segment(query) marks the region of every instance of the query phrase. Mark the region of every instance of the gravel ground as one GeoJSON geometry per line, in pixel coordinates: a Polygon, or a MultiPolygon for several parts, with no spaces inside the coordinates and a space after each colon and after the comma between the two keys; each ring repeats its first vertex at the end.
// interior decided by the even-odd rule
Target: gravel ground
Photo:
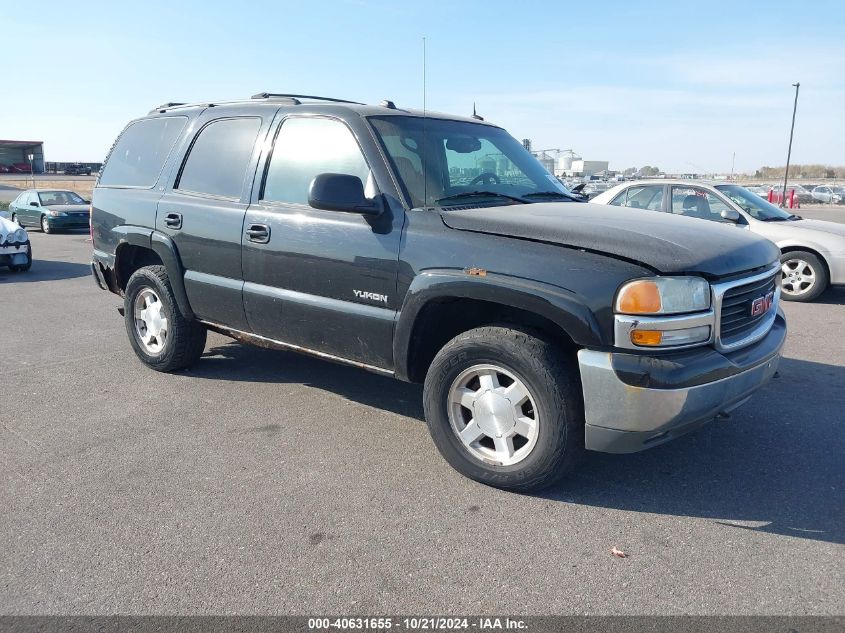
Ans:
{"type": "Polygon", "coordinates": [[[250,348],[212,334],[203,360],[190,371],[165,376],[146,369],[133,357],[117,307],[119,299],[96,288],[87,268],[91,248],[85,234],[47,236],[32,233],[36,261],[29,273],[17,276],[0,269],[0,368],[4,397],[0,422],[0,614],[284,614],[288,613],[747,614],[844,614],[845,455],[845,289],[829,291],[818,304],[786,304],[790,333],[779,378],[726,420],[651,451],[625,456],[591,454],[580,471],[549,492],[536,496],[505,493],[464,479],[445,464],[432,445],[423,422],[419,387],[293,354],[250,348]],[[623,560],[609,554],[614,545],[630,554],[623,560]]]}

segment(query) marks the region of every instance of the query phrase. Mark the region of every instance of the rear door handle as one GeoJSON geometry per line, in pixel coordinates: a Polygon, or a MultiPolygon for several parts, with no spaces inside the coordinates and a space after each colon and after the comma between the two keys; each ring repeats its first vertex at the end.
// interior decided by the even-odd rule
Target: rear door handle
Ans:
{"type": "Polygon", "coordinates": [[[179,213],[172,212],[166,214],[165,219],[165,225],[170,228],[177,229],[182,229],[182,215],[179,213]]]}
{"type": "Polygon", "coordinates": [[[270,236],[270,227],[263,224],[250,224],[246,232],[249,241],[256,243],[265,244],[269,242],[270,236]]]}

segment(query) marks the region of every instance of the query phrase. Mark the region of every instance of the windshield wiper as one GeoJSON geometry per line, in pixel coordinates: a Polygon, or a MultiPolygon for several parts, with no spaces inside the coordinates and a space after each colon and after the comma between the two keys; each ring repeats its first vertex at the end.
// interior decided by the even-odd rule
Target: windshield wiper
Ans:
{"type": "Polygon", "coordinates": [[[522,198],[543,197],[554,197],[565,198],[574,201],[579,202],[583,200],[571,194],[567,194],[562,192],[556,191],[544,191],[542,192],[534,192],[523,194],[522,198]]]}
{"type": "Polygon", "coordinates": [[[451,200],[456,200],[473,197],[493,197],[507,199],[523,204],[528,203],[525,199],[518,197],[491,191],[480,191],[463,192],[438,199],[434,202],[439,203],[451,200]]]}

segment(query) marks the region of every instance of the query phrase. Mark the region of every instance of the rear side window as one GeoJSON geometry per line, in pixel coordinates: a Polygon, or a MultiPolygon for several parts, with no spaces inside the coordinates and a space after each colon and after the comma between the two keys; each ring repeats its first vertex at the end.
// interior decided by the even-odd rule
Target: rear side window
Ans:
{"type": "Polygon", "coordinates": [[[245,117],[215,120],[202,128],[194,142],[185,161],[176,189],[213,196],[237,199],[241,196],[246,170],[254,149],[256,139],[262,120],[256,117],[245,117]]]}
{"type": "Polygon", "coordinates": [[[126,128],[116,142],[102,171],[99,181],[100,186],[152,187],[158,179],[167,157],[186,124],[187,117],[163,117],[136,121],[126,128]]]}

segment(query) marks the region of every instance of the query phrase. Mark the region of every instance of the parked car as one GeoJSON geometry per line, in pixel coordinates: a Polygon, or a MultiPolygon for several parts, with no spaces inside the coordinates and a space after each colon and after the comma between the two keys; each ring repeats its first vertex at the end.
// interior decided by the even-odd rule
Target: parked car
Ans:
{"type": "Polygon", "coordinates": [[[845,204],[845,187],[840,186],[822,185],[813,189],[812,194],[813,199],[819,202],[835,204],[845,204]]]}
{"type": "Polygon", "coordinates": [[[773,241],[781,251],[783,299],[794,301],[813,301],[831,284],[845,284],[845,225],[837,223],[802,218],[771,204],[739,185],[676,180],[658,183],[643,181],[619,186],[595,198],[594,202],[611,205],[643,208],[696,218],[743,228],[773,241]]]}
{"type": "Polygon", "coordinates": [[[9,166],[10,173],[32,173],[32,164],[25,162],[17,162],[19,163],[14,163],[9,166]]]}
{"type": "MultiPolygon", "coordinates": [[[[788,184],[786,188],[786,197],[788,201],[789,199],[791,189],[795,191],[795,200],[800,204],[810,204],[814,202],[814,199],[811,192],[799,184],[788,184]]],[[[772,185],[771,190],[777,194],[778,201],[783,192],[783,183],[780,184],[772,185]]]]}
{"type": "Polygon", "coordinates": [[[141,362],[158,371],[176,371],[200,360],[209,328],[244,342],[307,353],[403,380],[422,382],[425,414],[434,443],[448,462],[466,476],[503,489],[532,490],[549,485],[575,466],[582,448],[624,454],[664,443],[743,403],[775,374],[787,327],[779,306],[779,252],[771,242],[749,232],[672,216],[660,219],[649,211],[577,203],[523,146],[500,127],[477,120],[396,108],[390,101],[374,106],[317,98],[263,93],[245,101],[159,107],[128,125],[115,142],[94,191],[92,209],[93,273],[99,285],[123,297],[123,314],[130,344],[141,362]],[[476,165],[486,166],[466,184],[459,184],[476,165]]]}
{"type": "Polygon", "coordinates": [[[65,175],[91,175],[92,171],[90,167],[79,163],[73,163],[67,165],[64,170],[65,175]]]}
{"type": "Polygon", "coordinates": [[[15,272],[28,271],[32,263],[32,252],[29,237],[26,231],[18,225],[10,220],[0,217],[0,267],[4,266],[15,272]]]}
{"type": "Polygon", "coordinates": [[[768,198],[768,189],[760,186],[748,185],[744,185],[744,188],[754,194],[762,198],[768,198]]]}
{"type": "Polygon", "coordinates": [[[60,230],[87,228],[89,224],[89,202],[73,191],[63,190],[39,190],[31,189],[23,192],[15,200],[10,203],[9,210],[13,221],[17,221],[22,226],[39,226],[43,232],[50,233],[60,230]]]}

